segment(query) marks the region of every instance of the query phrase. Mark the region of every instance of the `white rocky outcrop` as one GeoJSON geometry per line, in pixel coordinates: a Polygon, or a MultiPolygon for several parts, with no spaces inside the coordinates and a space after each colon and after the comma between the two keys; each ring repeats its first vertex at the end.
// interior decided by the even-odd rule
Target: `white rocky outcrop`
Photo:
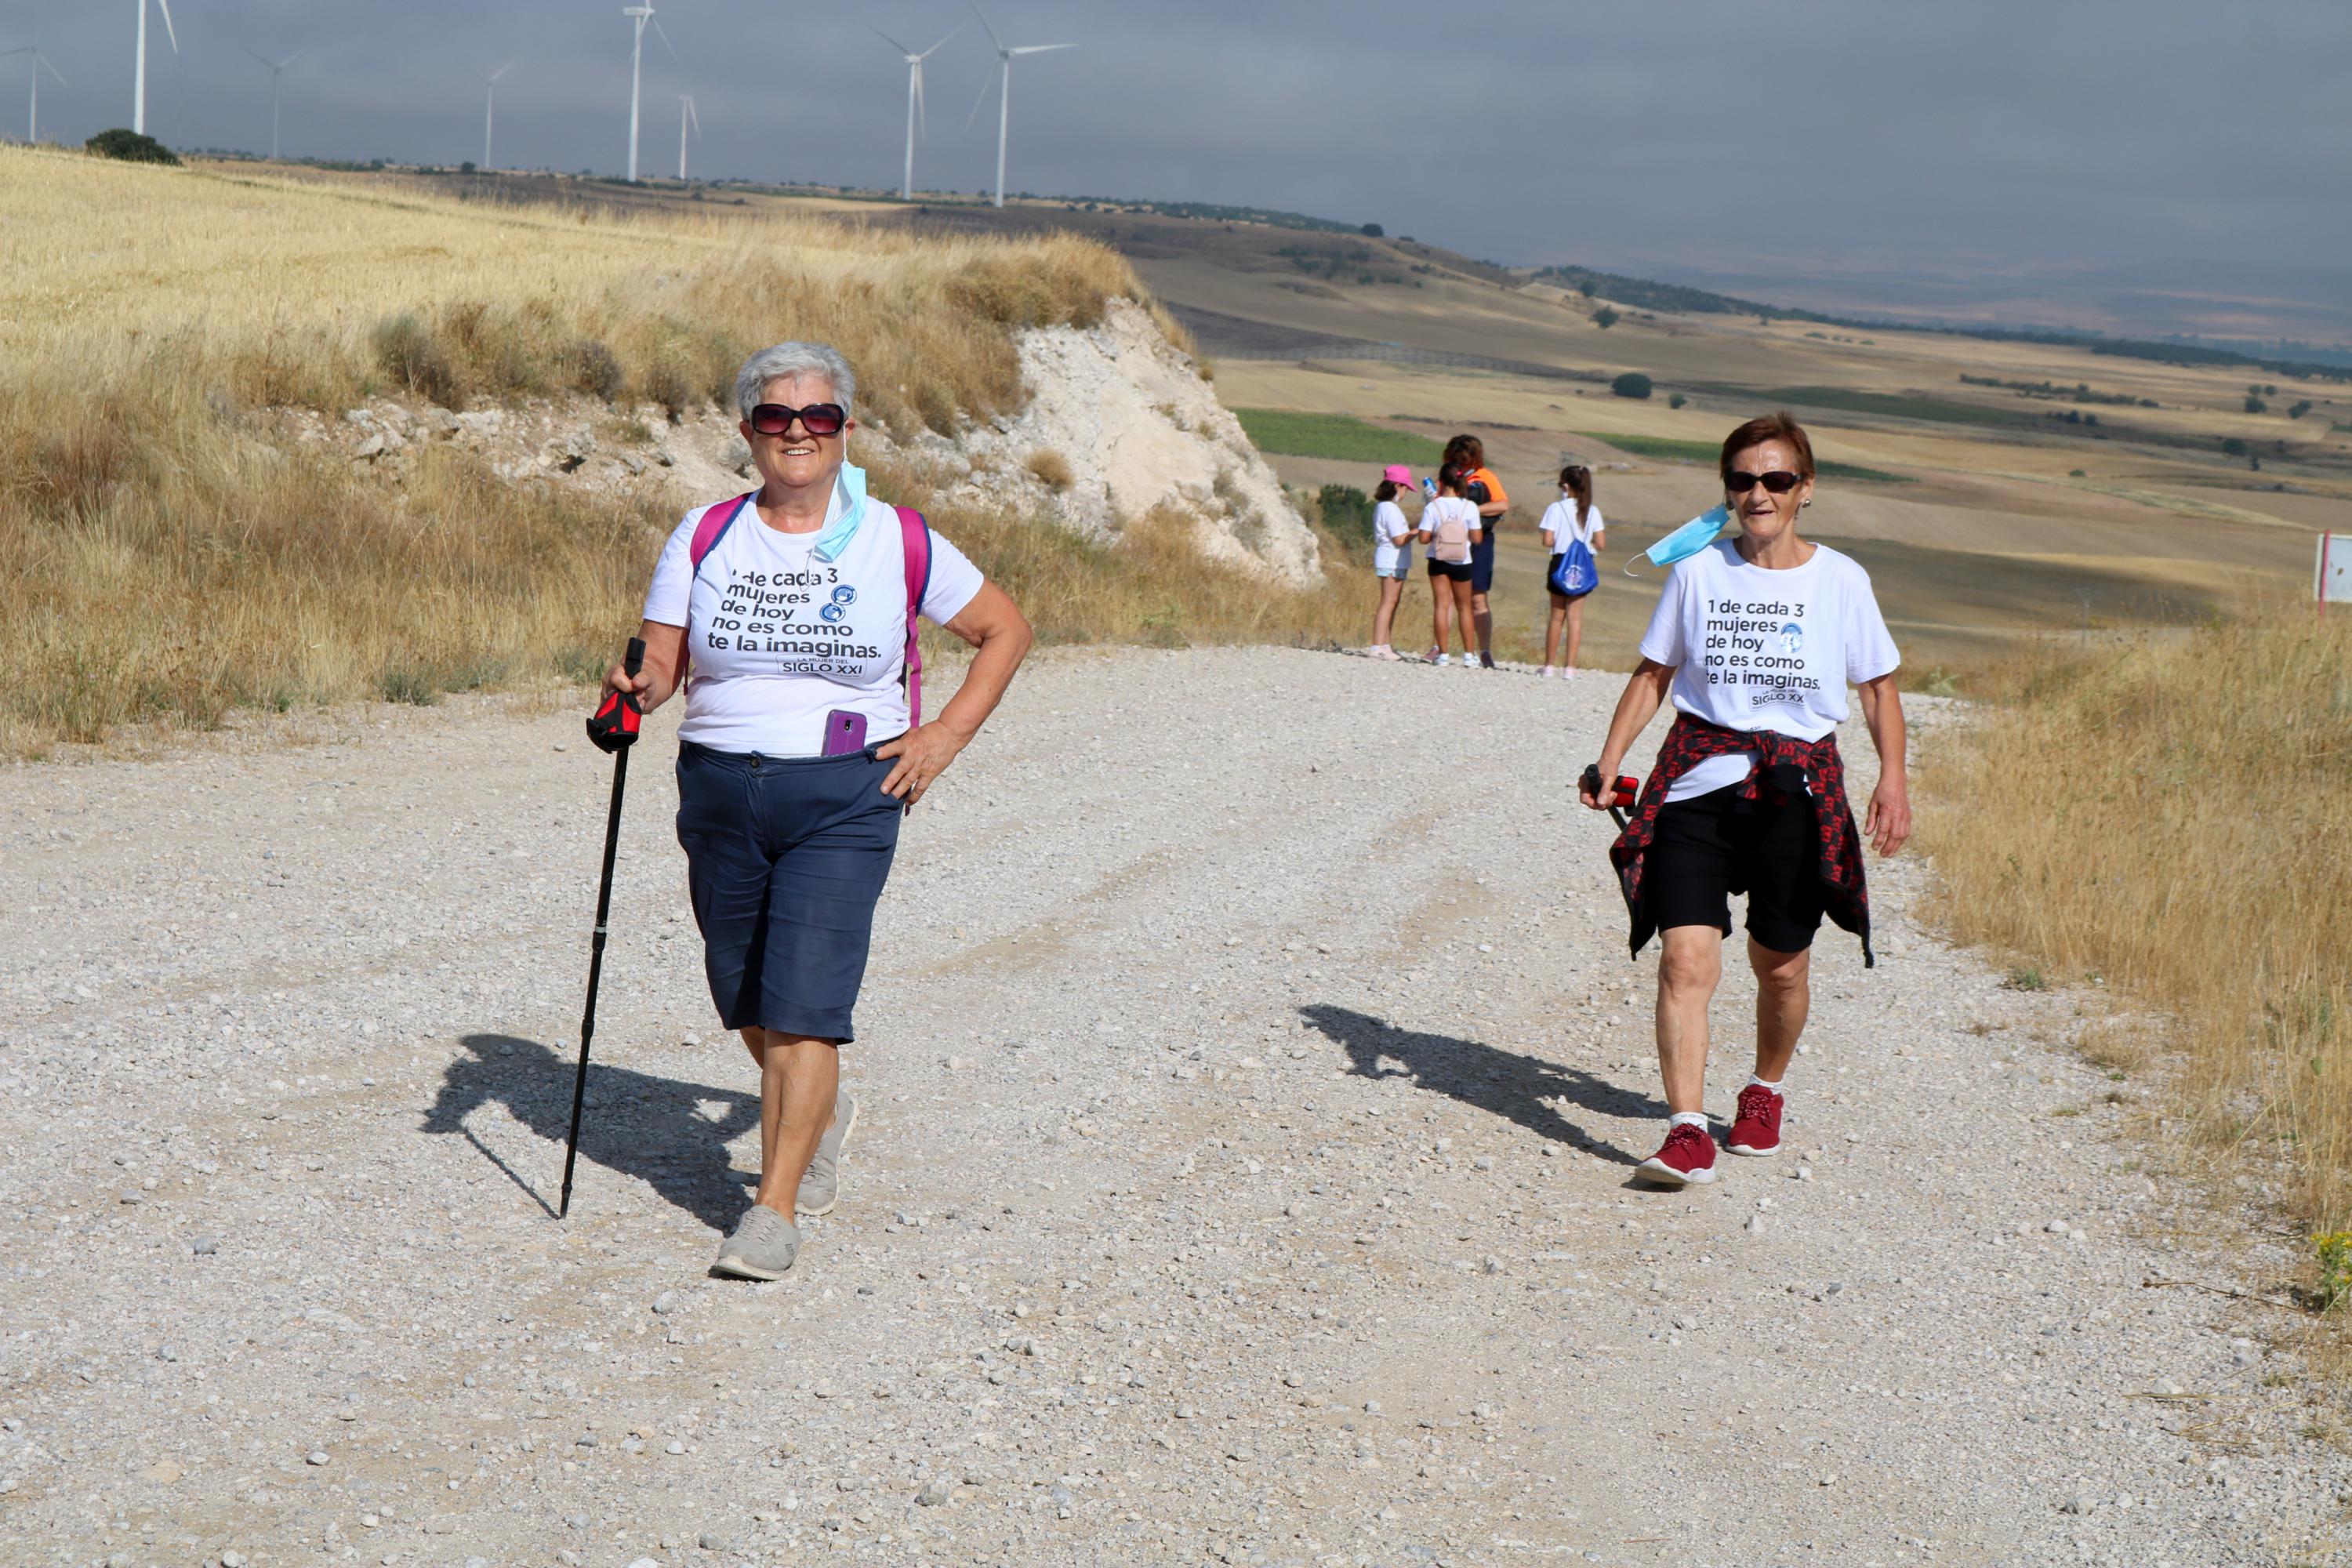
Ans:
{"type": "MultiPolygon", "coordinates": [[[[1114,299],[1097,326],[1029,330],[1017,340],[1027,403],[1020,412],[974,423],[951,438],[927,430],[902,438],[881,421],[866,421],[852,457],[868,463],[886,458],[919,470],[952,507],[1034,511],[1096,539],[1111,539],[1159,511],[1181,519],[1207,555],[1296,584],[1312,581],[1320,570],[1317,540],[1273,472],[1191,360],[1134,300],[1114,299]]],[[[263,416],[280,437],[303,444],[336,442],[352,459],[395,484],[405,477],[416,449],[441,441],[479,453],[503,479],[616,489],[662,485],[682,508],[739,490],[750,475],[749,450],[737,432],[733,411],[707,406],[672,424],[654,404],[620,410],[575,395],[454,414],[380,397],[334,421],[306,410],[274,409],[263,416]]]]}

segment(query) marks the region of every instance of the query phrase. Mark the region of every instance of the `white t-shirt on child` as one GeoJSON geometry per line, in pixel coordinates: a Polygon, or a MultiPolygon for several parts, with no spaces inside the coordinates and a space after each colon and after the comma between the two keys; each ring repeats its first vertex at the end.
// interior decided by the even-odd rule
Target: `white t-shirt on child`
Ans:
{"type": "Polygon", "coordinates": [[[1375,540],[1375,571],[1383,574],[1392,574],[1400,563],[1401,545],[1414,531],[1400,507],[1392,500],[1377,502],[1371,517],[1375,540]]]}
{"type": "Polygon", "coordinates": [[[1539,521],[1539,531],[1551,532],[1550,552],[1555,555],[1565,552],[1571,540],[1580,541],[1590,548],[1593,536],[1605,529],[1605,523],[1598,505],[1589,507],[1585,522],[1580,525],[1576,522],[1576,508],[1573,500],[1564,499],[1551,503],[1539,521]]]}
{"type": "MultiPolygon", "coordinates": [[[[1784,570],[1761,569],[1741,559],[1735,540],[1723,539],[1675,564],[1639,648],[1643,658],[1675,668],[1670,697],[1675,709],[1726,728],[1748,731],[1770,731],[1811,742],[1829,733],[1848,716],[1846,687],[1879,678],[1896,668],[1900,660],[1863,566],[1836,550],[1819,544],[1804,565],[1784,570]]],[[[1753,763],[1749,755],[1736,753],[1705,760],[1677,779],[1668,792],[1669,803],[1743,783],[1753,763]]]]}
{"type": "MultiPolygon", "coordinates": [[[[825,714],[838,708],[865,715],[869,745],[894,739],[908,727],[908,706],[902,679],[907,634],[904,540],[893,508],[869,497],[861,521],[834,563],[821,561],[814,549],[822,531],[787,534],[762,523],[755,503],[747,504],[696,572],[690,564],[691,540],[705,508],[691,510],[670,537],[656,564],[644,608],[644,620],[685,627],[690,670],[679,737],[723,752],[784,757],[821,755],[825,714]]],[[[984,585],[982,573],[959,550],[934,531],[921,615],[942,625],[962,611],[984,585]]],[[[827,517],[830,523],[844,501],[838,487],[827,517]]]]}

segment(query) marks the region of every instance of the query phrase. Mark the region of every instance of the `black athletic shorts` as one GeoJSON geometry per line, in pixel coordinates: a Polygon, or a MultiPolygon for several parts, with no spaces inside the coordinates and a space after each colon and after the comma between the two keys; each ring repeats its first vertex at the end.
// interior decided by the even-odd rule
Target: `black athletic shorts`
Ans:
{"type": "Polygon", "coordinates": [[[1473,543],[1470,565],[1470,578],[1474,592],[1483,594],[1490,592],[1495,571],[1496,541],[1494,520],[1486,520],[1479,541],[1473,543]]]}
{"type": "Polygon", "coordinates": [[[1470,581],[1475,583],[1473,563],[1447,563],[1432,558],[1428,562],[1428,574],[1433,581],[1442,578],[1454,581],[1470,581]]]}
{"type": "Polygon", "coordinates": [[[1742,800],[1733,786],[1664,805],[1659,813],[1645,869],[1644,893],[1659,931],[1684,924],[1713,926],[1728,937],[1732,930],[1727,894],[1745,891],[1748,900],[1747,931],[1759,945],[1775,952],[1796,952],[1810,948],[1825,911],[1811,801],[1801,795],[1742,800]]]}

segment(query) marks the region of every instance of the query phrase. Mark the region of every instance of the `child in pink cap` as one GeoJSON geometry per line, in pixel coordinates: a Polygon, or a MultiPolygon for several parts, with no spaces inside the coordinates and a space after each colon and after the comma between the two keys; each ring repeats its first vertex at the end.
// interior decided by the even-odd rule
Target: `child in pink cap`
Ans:
{"type": "Polygon", "coordinates": [[[1411,576],[1413,528],[1398,503],[1398,498],[1412,489],[1414,481],[1409,466],[1392,463],[1385,468],[1382,479],[1375,489],[1372,526],[1375,546],[1375,570],[1381,584],[1381,597],[1375,616],[1372,644],[1367,652],[1377,659],[1394,661],[1400,658],[1390,646],[1391,627],[1404,585],[1411,576]]]}

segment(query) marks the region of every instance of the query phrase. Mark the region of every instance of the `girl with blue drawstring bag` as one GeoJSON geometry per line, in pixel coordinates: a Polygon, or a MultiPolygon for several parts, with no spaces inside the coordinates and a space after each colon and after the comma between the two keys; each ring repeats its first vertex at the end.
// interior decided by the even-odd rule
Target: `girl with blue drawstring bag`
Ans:
{"type": "Polygon", "coordinates": [[[1592,476],[1588,466],[1571,464],[1559,472],[1560,498],[1548,508],[1538,525],[1551,554],[1547,582],[1552,598],[1540,678],[1558,674],[1574,679],[1581,633],[1582,600],[1598,586],[1597,550],[1604,543],[1605,522],[1593,500],[1592,476]],[[1565,663],[1556,660],[1564,630],[1567,643],[1565,663]]]}

